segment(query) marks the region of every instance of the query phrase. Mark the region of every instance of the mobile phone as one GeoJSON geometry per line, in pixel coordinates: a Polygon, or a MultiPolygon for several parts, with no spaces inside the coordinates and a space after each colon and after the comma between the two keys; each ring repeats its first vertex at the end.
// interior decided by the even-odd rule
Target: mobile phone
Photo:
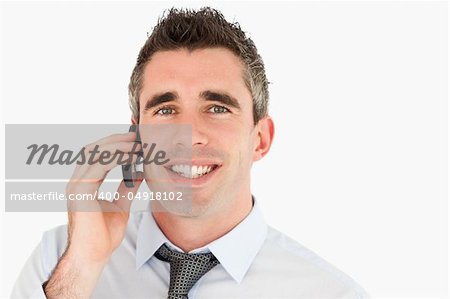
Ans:
{"type": "MultiPolygon", "coordinates": [[[[134,187],[134,180],[135,180],[137,176],[137,172],[141,171],[142,173],[143,169],[141,162],[140,164],[139,162],[137,166],[135,163],[131,164],[122,165],[122,172],[125,185],[125,186],[129,188],[134,187]]],[[[136,132],[136,142],[141,143],[140,135],[139,134],[138,125],[137,125],[132,124],[129,129],[129,132],[136,132]]],[[[143,152],[140,152],[139,155],[138,159],[143,158],[143,152]]]]}

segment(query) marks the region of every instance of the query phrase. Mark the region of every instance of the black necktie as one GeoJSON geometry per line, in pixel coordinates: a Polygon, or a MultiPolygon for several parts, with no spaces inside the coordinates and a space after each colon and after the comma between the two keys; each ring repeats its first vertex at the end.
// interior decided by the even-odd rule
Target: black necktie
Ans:
{"type": "Polygon", "coordinates": [[[153,254],[159,259],[170,263],[170,282],[168,294],[168,299],[187,299],[189,291],[200,278],[219,263],[216,257],[211,253],[187,254],[189,253],[177,252],[172,250],[164,244],[153,254]]]}

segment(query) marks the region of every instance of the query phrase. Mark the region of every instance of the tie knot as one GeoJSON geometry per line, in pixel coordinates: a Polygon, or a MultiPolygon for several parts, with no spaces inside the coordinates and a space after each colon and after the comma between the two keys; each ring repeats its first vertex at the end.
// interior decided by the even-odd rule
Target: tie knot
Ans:
{"type": "Polygon", "coordinates": [[[207,263],[217,261],[216,257],[211,253],[196,253],[192,254],[181,252],[175,251],[169,248],[167,245],[163,244],[157,251],[154,256],[159,259],[171,263],[184,260],[193,262],[198,263],[207,263]]]}
{"type": "Polygon", "coordinates": [[[205,274],[219,263],[216,257],[211,253],[200,253],[192,254],[174,251],[164,244],[154,254],[157,258],[170,264],[170,281],[168,298],[187,298],[189,291],[196,282],[205,274]]]}

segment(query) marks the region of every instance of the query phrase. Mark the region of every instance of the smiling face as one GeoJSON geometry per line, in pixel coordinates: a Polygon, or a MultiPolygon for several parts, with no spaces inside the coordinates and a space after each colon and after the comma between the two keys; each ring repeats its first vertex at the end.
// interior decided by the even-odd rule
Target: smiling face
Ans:
{"type": "MultiPolygon", "coordinates": [[[[182,136],[170,133],[170,153],[178,153],[171,156],[171,161],[162,167],[146,165],[145,171],[150,189],[155,190],[156,180],[173,182],[175,184],[188,184],[192,193],[191,210],[181,212],[162,202],[166,210],[186,216],[198,216],[219,211],[250,200],[250,171],[252,163],[260,158],[267,152],[271,142],[273,130],[270,118],[266,117],[255,126],[253,120],[253,111],[252,96],[244,82],[244,68],[239,58],[225,48],[207,48],[191,51],[184,49],[156,52],[145,67],[142,90],[140,96],[140,124],[163,125],[174,127],[178,125],[189,125],[190,131],[183,131],[191,136],[182,136]],[[156,175],[158,179],[152,181],[151,177],[156,175]],[[179,153],[189,153],[189,156],[183,155],[179,153]]],[[[140,136],[143,140],[147,139],[151,140],[151,136],[140,136]]]]}

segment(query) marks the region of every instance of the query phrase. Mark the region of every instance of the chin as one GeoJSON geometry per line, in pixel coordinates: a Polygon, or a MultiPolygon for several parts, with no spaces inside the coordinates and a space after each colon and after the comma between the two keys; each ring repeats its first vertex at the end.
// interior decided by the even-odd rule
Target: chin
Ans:
{"type": "Polygon", "coordinates": [[[193,218],[200,217],[208,213],[211,209],[214,204],[214,200],[210,197],[206,198],[202,196],[183,196],[183,201],[159,201],[153,203],[153,209],[159,212],[166,212],[182,217],[193,218]]]}

